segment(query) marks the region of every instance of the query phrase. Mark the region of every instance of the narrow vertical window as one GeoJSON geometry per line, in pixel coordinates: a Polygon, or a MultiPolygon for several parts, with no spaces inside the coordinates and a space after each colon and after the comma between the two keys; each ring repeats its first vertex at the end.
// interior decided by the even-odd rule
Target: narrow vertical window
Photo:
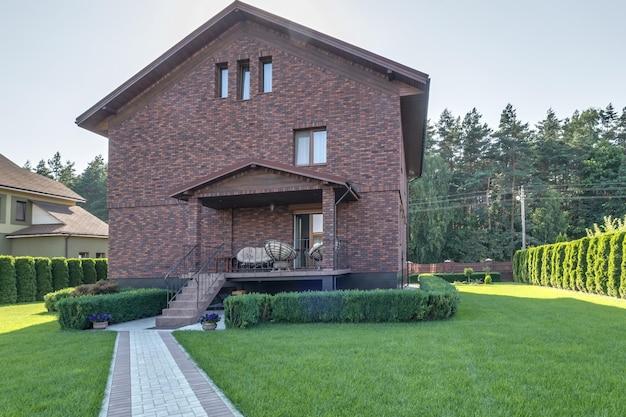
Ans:
{"type": "Polygon", "coordinates": [[[243,61],[239,63],[239,99],[244,100],[250,100],[250,66],[249,61],[243,61]]]}
{"type": "Polygon", "coordinates": [[[17,201],[16,204],[16,211],[15,220],[18,221],[26,221],[26,213],[27,203],[23,201],[17,201]]]}
{"type": "Polygon", "coordinates": [[[220,98],[224,98],[228,97],[228,69],[227,64],[218,64],[217,69],[217,74],[218,96],[220,98]]]}
{"type": "Polygon", "coordinates": [[[261,59],[262,72],[262,76],[261,83],[263,93],[272,92],[272,62],[271,57],[266,57],[261,59]]]}

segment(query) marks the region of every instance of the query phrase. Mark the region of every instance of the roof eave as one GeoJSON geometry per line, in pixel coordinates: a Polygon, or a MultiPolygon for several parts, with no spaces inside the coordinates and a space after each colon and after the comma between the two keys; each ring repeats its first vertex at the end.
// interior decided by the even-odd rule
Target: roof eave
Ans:
{"type": "Polygon", "coordinates": [[[428,75],[373,53],[262,10],[239,1],[235,1],[166,52],[77,118],[75,122],[78,126],[106,137],[109,132],[98,126],[106,119],[116,114],[118,110],[192,56],[210,42],[216,38],[216,34],[235,24],[237,21],[248,20],[259,22],[308,43],[360,63],[384,74],[393,74],[396,79],[423,90],[428,85],[428,75]]]}

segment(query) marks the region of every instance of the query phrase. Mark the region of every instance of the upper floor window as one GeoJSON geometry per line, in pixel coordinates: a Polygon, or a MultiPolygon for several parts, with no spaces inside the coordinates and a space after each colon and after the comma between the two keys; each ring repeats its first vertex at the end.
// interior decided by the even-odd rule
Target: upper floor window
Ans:
{"type": "Polygon", "coordinates": [[[26,216],[27,202],[18,200],[16,203],[15,220],[18,221],[26,221],[26,216]]]}
{"type": "Polygon", "coordinates": [[[327,137],[325,129],[313,129],[309,130],[301,130],[295,132],[295,165],[302,166],[321,164],[326,164],[326,149],[327,137]]]}
{"type": "Polygon", "coordinates": [[[217,92],[219,98],[224,98],[228,97],[228,68],[227,64],[217,64],[217,87],[218,85],[217,92]]]}
{"type": "Polygon", "coordinates": [[[239,82],[239,99],[244,100],[250,100],[250,66],[249,61],[245,61],[241,61],[238,63],[238,67],[239,76],[238,74],[239,82]]]}
{"type": "Polygon", "coordinates": [[[261,92],[266,93],[272,91],[272,62],[271,57],[265,57],[260,59],[261,67],[262,68],[261,73],[261,88],[262,88],[261,92]]]}

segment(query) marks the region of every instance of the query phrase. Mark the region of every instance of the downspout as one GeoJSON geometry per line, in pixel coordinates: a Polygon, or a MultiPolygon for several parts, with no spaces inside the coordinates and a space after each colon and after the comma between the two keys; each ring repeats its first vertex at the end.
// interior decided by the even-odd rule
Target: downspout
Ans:
{"type": "Polygon", "coordinates": [[[69,239],[71,236],[71,234],[67,234],[65,238],[65,257],[67,260],[68,256],[68,248],[69,244],[68,243],[69,239]]]}
{"type": "Polygon", "coordinates": [[[352,186],[350,182],[346,182],[348,188],[344,194],[335,202],[334,217],[333,221],[334,221],[333,233],[334,233],[333,239],[334,243],[333,252],[334,256],[333,261],[333,269],[335,269],[337,264],[337,253],[336,251],[338,243],[337,240],[337,211],[338,205],[352,190],[352,186]]]}

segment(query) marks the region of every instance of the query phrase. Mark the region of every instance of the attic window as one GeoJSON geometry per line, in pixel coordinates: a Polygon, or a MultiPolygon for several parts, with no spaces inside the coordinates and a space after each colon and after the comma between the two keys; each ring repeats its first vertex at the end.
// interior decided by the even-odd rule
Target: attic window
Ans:
{"type": "Polygon", "coordinates": [[[228,97],[228,67],[226,63],[222,63],[217,65],[217,94],[218,98],[224,98],[228,97]]]}
{"type": "Polygon", "coordinates": [[[248,60],[245,61],[241,61],[238,63],[239,99],[242,100],[250,100],[250,64],[248,60]]]}
{"type": "Polygon", "coordinates": [[[264,57],[260,59],[261,67],[261,80],[260,84],[262,93],[272,92],[273,87],[272,82],[273,70],[272,65],[272,57],[264,57]]]}

